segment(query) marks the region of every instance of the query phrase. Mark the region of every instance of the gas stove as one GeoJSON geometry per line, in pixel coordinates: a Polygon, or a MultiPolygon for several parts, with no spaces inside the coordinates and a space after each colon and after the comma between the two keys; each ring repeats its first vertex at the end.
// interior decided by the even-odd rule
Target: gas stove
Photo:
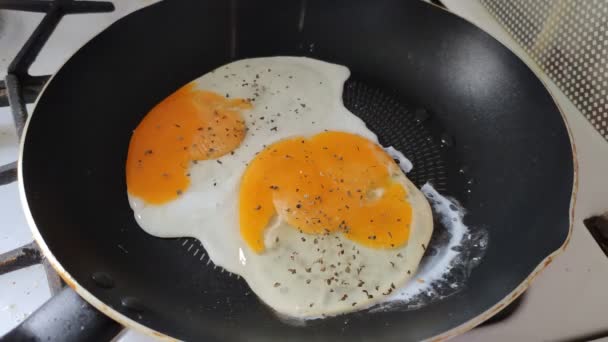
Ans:
{"type": "MultiPolygon", "coordinates": [[[[64,286],[63,282],[47,263],[34,242],[22,212],[16,182],[15,162],[18,152],[18,139],[33,102],[51,76],[82,45],[113,22],[137,9],[150,5],[157,0],[126,0],[115,2],[59,0],[45,1],[22,0],[0,0],[0,70],[6,77],[0,85],[0,184],[7,184],[0,187],[0,300],[0,336],[18,324],[64,286]]],[[[587,220],[596,227],[593,235],[583,226],[583,219],[608,211],[608,184],[604,179],[608,171],[608,145],[595,123],[587,120],[579,108],[520,45],[506,25],[495,18],[489,9],[490,0],[442,0],[443,5],[449,10],[465,18],[491,34],[519,55],[545,83],[568,120],[579,158],[579,194],[576,205],[574,231],[568,248],[543,272],[522,297],[485,324],[455,339],[462,341],[511,340],[518,337],[526,341],[565,340],[587,340],[608,336],[608,317],[604,314],[608,299],[608,260],[592,236],[602,236],[599,218],[587,220]]],[[[115,339],[122,341],[149,341],[153,339],[132,330],[125,330],[115,339]]]]}

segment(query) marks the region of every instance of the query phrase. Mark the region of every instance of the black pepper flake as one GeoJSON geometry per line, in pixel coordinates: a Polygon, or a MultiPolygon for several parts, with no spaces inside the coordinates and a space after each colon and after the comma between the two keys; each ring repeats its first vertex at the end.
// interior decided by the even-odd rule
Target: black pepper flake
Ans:
{"type": "Polygon", "coordinates": [[[280,286],[281,284],[279,282],[275,282],[274,285],[275,288],[280,286]]]}
{"type": "Polygon", "coordinates": [[[269,188],[273,190],[278,190],[279,188],[279,187],[275,185],[271,185],[269,188]]]}
{"type": "Polygon", "coordinates": [[[392,282],[390,285],[392,289],[395,289],[396,288],[394,284],[392,282]]]}
{"type": "Polygon", "coordinates": [[[214,188],[217,184],[217,182],[214,182],[213,184],[214,188]]]}
{"type": "Polygon", "coordinates": [[[394,262],[390,261],[389,262],[394,269],[395,265],[394,262]]]}
{"type": "Polygon", "coordinates": [[[375,290],[378,291],[379,290],[379,286],[375,286],[375,290]]]}
{"type": "Polygon", "coordinates": [[[182,190],[178,190],[176,191],[177,195],[182,195],[182,190]]]}
{"type": "Polygon", "coordinates": [[[304,242],[306,242],[306,239],[303,237],[301,237],[301,241],[304,242]]]}
{"type": "Polygon", "coordinates": [[[306,282],[306,284],[310,284],[311,283],[311,279],[307,279],[306,282]]]}
{"type": "Polygon", "coordinates": [[[310,302],[309,307],[313,307],[314,303],[311,303],[310,302]]]}
{"type": "Polygon", "coordinates": [[[292,274],[296,274],[296,269],[288,269],[288,271],[292,274]]]}
{"type": "Polygon", "coordinates": [[[306,104],[302,103],[300,103],[300,106],[303,108],[307,107],[306,106],[306,104]]]}
{"type": "Polygon", "coordinates": [[[230,97],[230,94],[228,93],[226,93],[225,97],[228,98],[230,97]]]}
{"type": "Polygon", "coordinates": [[[357,303],[358,302],[353,302],[352,304],[353,308],[357,303]]]}
{"type": "Polygon", "coordinates": [[[219,159],[215,161],[217,161],[217,163],[221,165],[222,163],[219,159]]]}
{"type": "Polygon", "coordinates": [[[278,243],[279,241],[279,237],[276,237],[275,239],[275,243],[278,243]]]}
{"type": "Polygon", "coordinates": [[[425,244],[421,244],[421,245],[424,251],[425,249],[426,251],[426,247],[425,244]]]}
{"type": "Polygon", "coordinates": [[[300,209],[298,208],[301,208],[301,204],[297,204],[296,207],[296,208],[300,209]]]}
{"type": "Polygon", "coordinates": [[[153,152],[150,148],[148,151],[147,149],[144,153],[144,155],[149,155],[153,154],[153,152]]]}
{"type": "Polygon", "coordinates": [[[305,268],[305,270],[308,274],[309,273],[311,272],[311,268],[309,267],[310,268],[305,268]]]}
{"type": "Polygon", "coordinates": [[[407,272],[408,275],[412,273],[411,272],[409,269],[407,272]]]}
{"type": "Polygon", "coordinates": [[[347,273],[350,273],[351,271],[350,267],[347,266],[345,269],[346,274],[347,273]]]}
{"type": "Polygon", "coordinates": [[[256,210],[260,210],[262,208],[261,205],[259,205],[254,208],[256,210]]]}
{"type": "Polygon", "coordinates": [[[347,293],[346,295],[345,293],[340,300],[343,301],[345,301],[348,297],[347,293]]]}
{"type": "Polygon", "coordinates": [[[391,294],[393,290],[392,290],[390,287],[387,291],[382,293],[382,295],[389,295],[391,294]]]}
{"type": "Polygon", "coordinates": [[[361,287],[366,283],[362,280],[359,280],[359,282],[357,286],[360,287],[361,287]]]}

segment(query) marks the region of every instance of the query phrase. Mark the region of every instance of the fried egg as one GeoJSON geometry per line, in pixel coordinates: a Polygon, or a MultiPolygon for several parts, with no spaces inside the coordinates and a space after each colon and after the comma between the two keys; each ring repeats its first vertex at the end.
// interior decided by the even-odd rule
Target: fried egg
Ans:
{"type": "Polygon", "coordinates": [[[146,232],[159,237],[194,237],[201,241],[211,260],[228,271],[241,275],[262,301],[280,314],[300,318],[313,318],[344,313],[369,307],[386,299],[414,275],[433,230],[431,209],[424,195],[409,181],[390,155],[381,148],[375,134],[342,105],[342,89],[350,71],[345,67],[302,57],[271,57],[240,60],[221,67],[187,84],[153,108],[134,131],[129,147],[126,169],[128,199],[138,223],[146,232]]]}

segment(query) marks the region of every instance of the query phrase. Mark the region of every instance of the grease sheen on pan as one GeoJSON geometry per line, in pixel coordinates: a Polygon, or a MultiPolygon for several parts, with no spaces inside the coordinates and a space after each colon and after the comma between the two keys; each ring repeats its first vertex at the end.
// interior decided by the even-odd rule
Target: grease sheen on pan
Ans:
{"type": "Polygon", "coordinates": [[[429,205],[424,196],[405,176],[394,161],[377,143],[377,136],[342,105],[342,87],[350,72],[345,67],[307,58],[291,57],[271,57],[242,60],[220,67],[185,86],[152,109],[136,129],[130,143],[127,164],[127,182],[129,201],[139,225],[150,234],[161,237],[193,237],[200,240],[214,263],[242,276],[261,299],[279,313],[294,317],[308,318],[339,314],[368,307],[383,300],[413,276],[432,233],[432,219],[429,205]]]}

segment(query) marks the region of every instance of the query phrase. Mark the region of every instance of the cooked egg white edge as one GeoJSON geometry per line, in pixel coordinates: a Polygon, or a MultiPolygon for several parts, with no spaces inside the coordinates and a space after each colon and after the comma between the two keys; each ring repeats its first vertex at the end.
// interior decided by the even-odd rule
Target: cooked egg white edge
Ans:
{"type": "MultiPolygon", "coordinates": [[[[434,255],[428,256],[424,265],[418,269],[416,276],[415,274],[416,281],[410,281],[389,296],[384,302],[389,305],[395,303],[410,302],[417,294],[426,293],[430,295],[434,294],[433,284],[442,279],[455,265],[456,260],[460,252],[453,249],[455,247],[460,245],[470,229],[464,224],[463,219],[466,213],[465,209],[456,201],[442,195],[429,183],[425,183],[420,190],[427,198],[431,204],[437,216],[445,228],[450,234],[450,239],[446,245],[434,255]]],[[[385,306],[379,306],[378,311],[382,310],[385,306]]],[[[460,286],[460,284],[453,283],[452,286],[460,286]]],[[[410,303],[415,306],[419,303],[410,303]]]]}

